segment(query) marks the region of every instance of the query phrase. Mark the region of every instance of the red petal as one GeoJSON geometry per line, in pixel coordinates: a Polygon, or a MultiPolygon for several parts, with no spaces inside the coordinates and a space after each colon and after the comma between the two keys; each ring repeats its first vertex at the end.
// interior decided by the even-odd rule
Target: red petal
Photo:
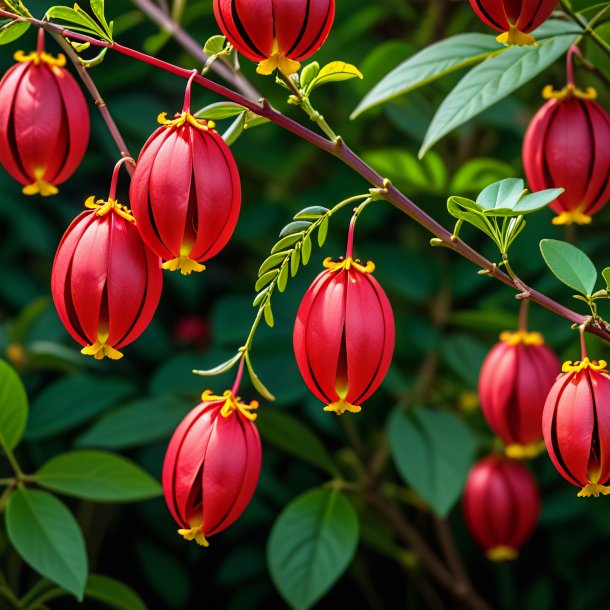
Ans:
{"type": "Polygon", "coordinates": [[[470,0],[470,4],[479,18],[487,25],[498,31],[503,32],[509,29],[509,24],[507,20],[503,5],[500,0],[470,0]]]}
{"type": "Polygon", "coordinates": [[[603,484],[610,479],[610,377],[606,374],[597,372],[592,370],[590,377],[595,399],[596,418],[597,428],[597,437],[599,441],[599,460],[601,465],[600,484],[603,484]]]}
{"type": "Polygon", "coordinates": [[[279,49],[289,57],[297,61],[302,61],[317,51],[324,43],[332,26],[335,10],[335,0],[279,0],[274,0],[274,20],[279,49]]]}
{"type": "Polygon", "coordinates": [[[584,100],[580,102],[586,110],[592,136],[593,155],[593,162],[584,199],[585,205],[585,213],[591,215],[599,211],[607,202],[610,197],[610,145],[610,118],[604,109],[597,102],[584,100]]]}

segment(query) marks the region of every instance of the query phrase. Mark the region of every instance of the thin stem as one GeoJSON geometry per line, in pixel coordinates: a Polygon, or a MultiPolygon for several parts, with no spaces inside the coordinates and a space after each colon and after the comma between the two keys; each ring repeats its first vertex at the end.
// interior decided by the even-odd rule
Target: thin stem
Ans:
{"type": "Polygon", "coordinates": [[[527,332],[528,328],[529,299],[521,299],[519,315],[519,331],[523,332],[527,332]]]}
{"type": "Polygon", "coordinates": [[[456,547],[454,538],[449,524],[447,520],[434,517],[437,534],[448,565],[454,576],[458,584],[457,586],[468,589],[471,585],[470,580],[456,547]]]}
{"type": "Polygon", "coordinates": [[[574,55],[578,56],[579,58],[582,57],[581,51],[577,45],[572,45],[568,51],[566,58],[566,68],[567,84],[575,86],[574,70],[573,59],[574,55]]]}
{"type": "Polygon", "coordinates": [[[37,54],[42,55],[45,51],[44,37],[45,33],[43,29],[39,29],[37,36],[37,54]]]}
{"type": "MultiPolygon", "coordinates": [[[[85,87],[89,92],[105,123],[107,128],[119,151],[119,153],[122,157],[131,158],[130,152],[115,122],[111,115],[108,107],[86,69],[81,63],[77,54],[69,43],[55,30],[48,30],[51,35],[69,58],[85,87]]],[[[134,168],[128,165],[127,170],[130,175],[133,175],[134,168]]]]}
{"type": "Polygon", "coordinates": [[[581,324],[579,328],[580,335],[581,353],[581,360],[583,360],[587,357],[586,338],[585,339],[586,324],[581,324]]]}
{"type": "Polygon", "coordinates": [[[574,11],[567,0],[559,0],[563,11],[567,14],[584,29],[582,35],[589,35],[592,40],[607,54],[610,56],[610,45],[593,30],[594,26],[608,9],[610,6],[605,7],[588,22],[574,11]]]}
{"type": "Polygon", "coordinates": [[[4,438],[1,434],[0,436],[0,447],[7,458],[7,459],[17,478],[17,479],[21,479],[25,476],[20,466],[17,461],[15,456],[12,450],[8,447],[4,438]]]}
{"type": "MultiPolygon", "coordinates": [[[[209,58],[203,53],[201,44],[188,34],[172,17],[168,12],[158,7],[150,0],[130,0],[137,7],[163,30],[170,34],[182,48],[204,66],[209,58]]],[[[262,96],[239,71],[222,62],[213,62],[209,68],[251,100],[259,100],[262,96]]]]}
{"type": "MultiPolygon", "coordinates": [[[[319,135],[270,107],[267,101],[254,102],[239,94],[198,75],[193,81],[207,89],[243,106],[258,115],[266,118],[283,128],[341,160],[376,188],[384,189],[384,198],[431,233],[447,248],[459,254],[484,270],[486,274],[522,293],[524,285],[505,274],[499,268],[477,251],[473,249],[442,226],[397,189],[366,163],[344,143],[339,146],[334,142],[319,135]]],[[[94,46],[111,48],[116,51],[164,70],[186,79],[191,78],[192,72],[118,44],[112,44],[70,31],[57,25],[32,18],[26,18],[0,9],[0,16],[30,22],[37,26],[66,35],[73,39],[89,43],[94,46]]],[[[528,287],[529,298],[536,303],[575,324],[582,324],[588,317],[567,308],[539,292],[528,287]]],[[[601,325],[596,323],[587,325],[588,331],[610,342],[610,333],[601,325]]]]}
{"type": "Polygon", "coordinates": [[[116,163],[112,175],[108,198],[108,202],[112,200],[116,201],[116,194],[119,172],[121,167],[127,162],[131,163],[134,168],[136,164],[133,158],[129,157],[124,157],[116,163]]]}
{"type": "Polygon", "coordinates": [[[198,74],[198,70],[193,70],[190,78],[188,79],[186,87],[183,108],[183,112],[190,112],[191,102],[191,94],[192,84],[194,77],[198,74]]]}
{"type": "Polygon", "coordinates": [[[233,396],[237,396],[238,391],[242,380],[245,362],[245,352],[241,358],[237,374],[232,388],[232,392],[233,396]]]}

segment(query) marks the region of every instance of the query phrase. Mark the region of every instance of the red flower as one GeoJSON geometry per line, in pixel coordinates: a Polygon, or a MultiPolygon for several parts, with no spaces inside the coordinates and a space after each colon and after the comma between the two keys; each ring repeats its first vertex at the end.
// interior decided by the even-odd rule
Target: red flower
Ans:
{"type": "Polygon", "coordinates": [[[223,396],[214,396],[207,390],[202,396],[203,402],[192,410],[177,428],[169,444],[163,467],[162,481],[166,503],[172,516],[180,527],[179,534],[188,540],[194,540],[202,546],[208,546],[207,538],[222,531],[236,521],[248,505],[256,488],[260,474],[262,453],[259,435],[254,421],[257,416],[251,411],[259,406],[256,402],[246,405],[230,391],[226,391],[223,396]]]}
{"type": "Polygon", "coordinates": [[[395,338],[394,318],[390,304],[382,288],[371,274],[375,267],[371,261],[365,266],[349,257],[336,263],[327,258],[323,265],[328,269],[317,277],[305,295],[298,312],[293,335],[294,349],[300,372],[309,388],[318,398],[327,404],[325,411],[333,411],[341,415],[344,411],[357,412],[361,410],[360,404],[373,394],[387,373],[392,357],[395,338]]]}
{"type": "Polygon", "coordinates": [[[568,85],[564,90],[555,93],[550,86],[544,90],[543,96],[550,100],[539,110],[530,123],[523,143],[523,164],[529,185],[534,191],[563,186],[566,191],[549,206],[559,215],[553,220],[554,224],[591,223],[591,217],[602,208],[610,197],[610,118],[604,109],[594,101],[596,93],[592,88],[583,93],[572,85],[568,85]]]}
{"type": "Polygon", "coordinates": [[[581,361],[563,363],[563,374],[559,377],[548,395],[544,409],[543,420],[544,440],[550,457],[556,469],[566,480],[574,485],[583,488],[577,495],[581,497],[597,496],[601,493],[605,495],[610,494],[610,487],[603,486],[610,478],[610,375],[605,368],[607,364],[605,361],[591,361],[585,356],[581,361]]]}
{"type": "Polygon", "coordinates": [[[74,339],[85,346],[81,353],[99,358],[120,359],[122,355],[119,349],[135,340],[150,323],[159,302],[162,285],[162,276],[159,258],[146,248],[137,230],[129,210],[113,199],[117,167],[108,201],[96,201],[92,196],[84,204],[91,209],[79,215],[66,230],[56,253],[51,276],[52,296],[61,321],[74,339]]]}
{"type": "Polygon", "coordinates": [[[90,126],[88,109],[84,96],[72,76],[63,68],[66,60],[62,54],[55,58],[44,51],[41,28],[39,35],[39,49],[27,55],[20,51],[13,56],[19,63],[9,69],[0,82],[0,161],[11,176],[23,186],[23,194],[48,196],[58,193],[57,185],[69,179],[81,162],[87,147],[90,126]]]}
{"type": "Polygon", "coordinates": [[[501,439],[507,445],[506,452],[509,457],[534,457],[544,448],[542,442],[542,413],[547,395],[559,372],[561,365],[553,351],[546,346],[541,333],[515,332],[506,331],[500,337],[501,341],[494,346],[484,361],[479,378],[479,392],[483,413],[490,427],[501,439]]]}
{"type": "Polygon", "coordinates": [[[489,559],[499,561],[515,559],[521,547],[530,536],[536,525],[539,517],[541,501],[536,480],[522,462],[511,460],[499,454],[493,454],[476,462],[468,475],[462,503],[463,512],[466,524],[472,536],[485,551],[489,559]]]}
{"type": "Polygon", "coordinates": [[[503,33],[497,37],[498,42],[505,44],[522,46],[534,44],[535,38],[527,33],[537,28],[551,15],[557,4],[558,0],[470,0],[470,4],[479,18],[487,25],[495,30],[503,33]]]}
{"type": "Polygon", "coordinates": [[[254,3],[250,0],[214,0],[214,12],[219,26],[228,39],[238,51],[253,61],[260,62],[256,72],[267,75],[277,69],[287,76],[299,71],[300,62],[312,55],[320,48],[328,36],[334,18],[335,0],[258,0],[254,3]]]}
{"type": "Polygon", "coordinates": [[[183,112],[173,120],[166,120],[163,112],[157,119],[163,125],[152,134],[141,151],[131,183],[130,200],[137,226],[144,241],[157,255],[168,262],[163,264],[163,269],[180,270],[183,275],[205,270],[204,262],[220,252],[230,239],[238,220],[241,200],[241,189],[238,170],[230,150],[222,138],[214,129],[214,123],[195,118],[190,112],[190,84],[189,80],[183,112]]]}

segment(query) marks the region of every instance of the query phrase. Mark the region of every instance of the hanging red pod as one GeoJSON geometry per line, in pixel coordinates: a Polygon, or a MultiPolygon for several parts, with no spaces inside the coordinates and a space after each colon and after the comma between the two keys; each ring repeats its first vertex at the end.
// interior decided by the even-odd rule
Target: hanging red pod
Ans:
{"type": "Polygon", "coordinates": [[[220,252],[229,241],[237,224],[241,202],[241,188],[238,170],[231,151],[220,135],[215,131],[213,122],[195,118],[190,112],[191,77],[187,85],[183,110],[172,120],[166,120],[166,113],[161,113],[157,119],[162,125],[150,137],[141,151],[131,183],[130,194],[131,206],[142,238],[149,248],[166,261],[162,268],[174,271],[179,269],[183,275],[205,270],[203,263],[220,252]]]}
{"type": "Polygon", "coordinates": [[[90,128],[89,112],[85,98],[73,77],[64,67],[66,62],[65,55],[52,56],[44,51],[44,31],[41,27],[38,36],[38,49],[32,53],[16,52],[14,57],[19,63],[11,67],[0,82],[0,161],[12,178],[23,185],[23,194],[49,196],[58,193],[57,186],[70,178],[80,164],[87,148],[90,128]]]}
{"type": "Polygon", "coordinates": [[[335,0],[259,0],[255,2],[248,0],[214,0],[214,12],[218,25],[232,45],[241,53],[249,59],[259,63],[257,73],[268,75],[278,68],[286,77],[300,70],[300,62],[314,54],[324,43],[332,26],[335,10],[335,0]]]}
{"type": "Polygon", "coordinates": [[[535,38],[529,34],[549,18],[557,5],[558,0],[470,0],[471,5],[477,15],[486,25],[502,33],[497,37],[497,41],[503,44],[522,46],[535,44],[535,38]]]}
{"type": "Polygon", "coordinates": [[[494,561],[514,560],[523,545],[531,535],[537,524],[541,507],[541,499],[536,481],[525,465],[521,462],[510,459],[500,454],[492,454],[480,460],[474,464],[468,476],[462,501],[463,516],[468,529],[475,540],[485,551],[488,558],[494,561]]]}
{"type": "Polygon", "coordinates": [[[505,331],[500,336],[500,341],[489,352],[481,368],[478,387],[482,411],[490,427],[506,445],[506,454],[512,458],[525,458],[534,457],[544,450],[542,427],[542,414],[547,395],[561,369],[561,365],[556,355],[545,343],[542,335],[537,332],[519,331],[515,332],[505,331]]]}
{"type": "Polygon", "coordinates": [[[83,346],[82,353],[100,359],[107,357],[117,359],[122,358],[121,348],[135,340],[146,329],[154,314],[160,299],[162,284],[161,260],[145,246],[137,230],[130,210],[116,201],[116,181],[123,159],[115,167],[108,200],[97,200],[92,196],[84,203],[89,210],[80,214],[67,229],[59,245],[52,268],[51,280],[52,296],[61,321],[74,339],[83,346]]]}
{"type": "Polygon", "coordinates": [[[554,224],[587,224],[591,222],[591,217],[602,209],[610,198],[610,116],[595,100],[597,93],[591,86],[585,91],[575,87],[571,58],[578,50],[574,47],[568,54],[568,85],[560,91],[554,91],[550,85],[543,90],[543,97],[548,100],[536,114],[528,127],[523,144],[523,166],[531,189],[535,191],[562,186],[566,191],[549,206],[558,214],[553,220],[554,224]]]}
{"type": "Polygon", "coordinates": [[[391,363],[395,340],[395,329],[392,308],[384,291],[372,274],[376,266],[371,261],[364,265],[352,258],[354,221],[351,222],[346,257],[336,262],[329,258],[324,261],[325,270],[314,281],[304,296],[298,311],[293,334],[294,351],[301,375],[312,393],[327,405],[324,410],[339,414],[361,411],[361,404],[375,392],[383,380],[391,363]]]}
{"type": "MultiPolygon", "coordinates": [[[[202,403],[193,409],[180,424],[170,440],[163,466],[162,483],[166,502],[169,510],[179,527],[178,533],[187,540],[195,540],[200,546],[208,546],[208,538],[222,531],[235,522],[247,507],[255,491],[261,470],[262,452],[260,437],[255,423],[257,402],[245,403],[236,395],[236,387],[220,396],[215,396],[209,390],[202,394],[202,403]]],[[[243,367],[243,360],[236,384],[238,387],[243,367]]]]}
{"type": "Polygon", "coordinates": [[[556,469],[567,481],[580,488],[579,497],[586,497],[610,494],[610,487],[606,485],[610,479],[610,374],[606,368],[606,361],[590,361],[584,349],[581,361],[563,363],[563,374],[559,376],[548,395],[543,412],[543,428],[545,444],[549,455],[556,469]]]}

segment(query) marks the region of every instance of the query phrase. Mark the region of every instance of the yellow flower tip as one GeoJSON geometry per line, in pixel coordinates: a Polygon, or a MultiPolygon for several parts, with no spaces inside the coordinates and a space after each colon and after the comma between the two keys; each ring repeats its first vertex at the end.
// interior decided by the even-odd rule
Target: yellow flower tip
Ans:
{"type": "Polygon", "coordinates": [[[40,53],[34,51],[26,54],[24,51],[16,51],[13,56],[15,60],[20,63],[32,62],[36,65],[44,64],[52,68],[63,68],[66,64],[66,56],[60,53],[56,58],[46,52],[40,53]]]}
{"type": "Polygon", "coordinates": [[[86,347],[81,350],[82,355],[92,355],[97,360],[102,360],[105,356],[112,360],[120,360],[124,355],[119,351],[104,343],[98,341],[94,344],[86,347]]]}
{"type": "Polygon", "coordinates": [[[510,444],[506,446],[505,451],[506,456],[512,459],[519,460],[531,459],[536,457],[544,451],[545,447],[544,441],[540,441],[540,442],[523,445],[519,444],[510,444]]]}
{"type": "Polygon", "coordinates": [[[188,541],[194,541],[200,546],[209,547],[209,543],[201,530],[201,526],[197,527],[194,527],[190,529],[179,529],[178,534],[188,541]]]}
{"type": "Polygon", "coordinates": [[[59,192],[58,188],[54,185],[43,180],[39,179],[29,185],[23,187],[22,192],[24,195],[28,195],[30,196],[39,194],[43,197],[46,197],[55,195],[59,192]]]}
{"type": "Polygon", "coordinates": [[[492,561],[497,562],[501,562],[515,560],[518,556],[518,551],[512,548],[505,546],[498,546],[488,550],[486,553],[487,557],[492,561]]]}
{"type": "Polygon", "coordinates": [[[517,331],[514,332],[510,331],[505,331],[500,334],[500,340],[509,345],[514,345],[537,346],[544,345],[544,339],[541,333],[537,332],[517,331]]]}
{"type": "Polygon", "coordinates": [[[497,43],[513,46],[530,46],[535,45],[536,42],[534,37],[519,30],[517,26],[511,25],[509,31],[503,33],[496,37],[497,43]]]}
{"type": "Polygon", "coordinates": [[[562,212],[551,221],[555,225],[569,225],[573,224],[584,225],[592,223],[592,217],[583,213],[578,209],[575,210],[562,212]]]}
{"type": "Polygon", "coordinates": [[[323,411],[329,412],[333,412],[337,414],[337,415],[341,415],[345,412],[357,413],[361,411],[361,406],[354,405],[342,399],[338,401],[330,404],[325,407],[323,411]]]}
{"type": "Polygon", "coordinates": [[[597,92],[595,88],[589,87],[585,90],[577,88],[573,83],[569,83],[562,90],[555,90],[552,85],[545,86],[542,92],[542,98],[549,100],[553,99],[560,100],[564,100],[573,97],[585,100],[595,100],[597,97],[597,92]]]}
{"type": "Polygon", "coordinates": [[[375,269],[375,265],[372,261],[368,261],[364,266],[360,260],[355,260],[349,257],[345,260],[342,256],[338,261],[334,261],[331,257],[327,257],[323,262],[323,266],[331,271],[349,270],[354,268],[362,273],[373,273],[375,269]]]}
{"type": "Polygon", "coordinates": [[[107,201],[101,200],[95,200],[95,196],[91,196],[86,200],[84,204],[87,209],[96,209],[96,215],[101,217],[111,212],[113,212],[127,221],[135,223],[135,219],[131,213],[131,210],[117,201],[111,199],[107,201]]]}
{"type": "Polygon", "coordinates": [[[562,372],[565,373],[579,372],[589,368],[596,371],[607,372],[605,370],[608,363],[604,360],[589,360],[589,358],[585,358],[581,361],[567,361],[563,363],[562,368],[562,372]]]}
{"type": "Polygon", "coordinates": [[[226,418],[238,411],[245,417],[251,421],[257,420],[257,414],[251,411],[258,409],[259,405],[258,401],[251,401],[249,404],[244,402],[239,396],[235,396],[231,390],[226,390],[222,396],[215,395],[211,390],[205,390],[201,397],[203,402],[216,402],[225,401],[220,412],[221,416],[226,418]]]}
{"type": "Polygon", "coordinates": [[[205,265],[199,263],[191,259],[187,256],[180,256],[164,263],[163,262],[162,269],[173,271],[180,270],[182,275],[189,275],[193,272],[202,272],[206,269],[205,265]]]}
{"type": "Polygon", "coordinates": [[[277,68],[284,76],[289,77],[299,71],[301,65],[299,62],[289,59],[282,53],[276,51],[271,54],[269,58],[259,63],[257,69],[257,73],[264,75],[271,75],[277,68]]]}
{"type": "Polygon", "coordinates": [[[610,487],[602,485],[595,483],[589,483],[578,492],[577,497],[599,497],[600,494],[605,496],[610,494],[610,487]]]}

